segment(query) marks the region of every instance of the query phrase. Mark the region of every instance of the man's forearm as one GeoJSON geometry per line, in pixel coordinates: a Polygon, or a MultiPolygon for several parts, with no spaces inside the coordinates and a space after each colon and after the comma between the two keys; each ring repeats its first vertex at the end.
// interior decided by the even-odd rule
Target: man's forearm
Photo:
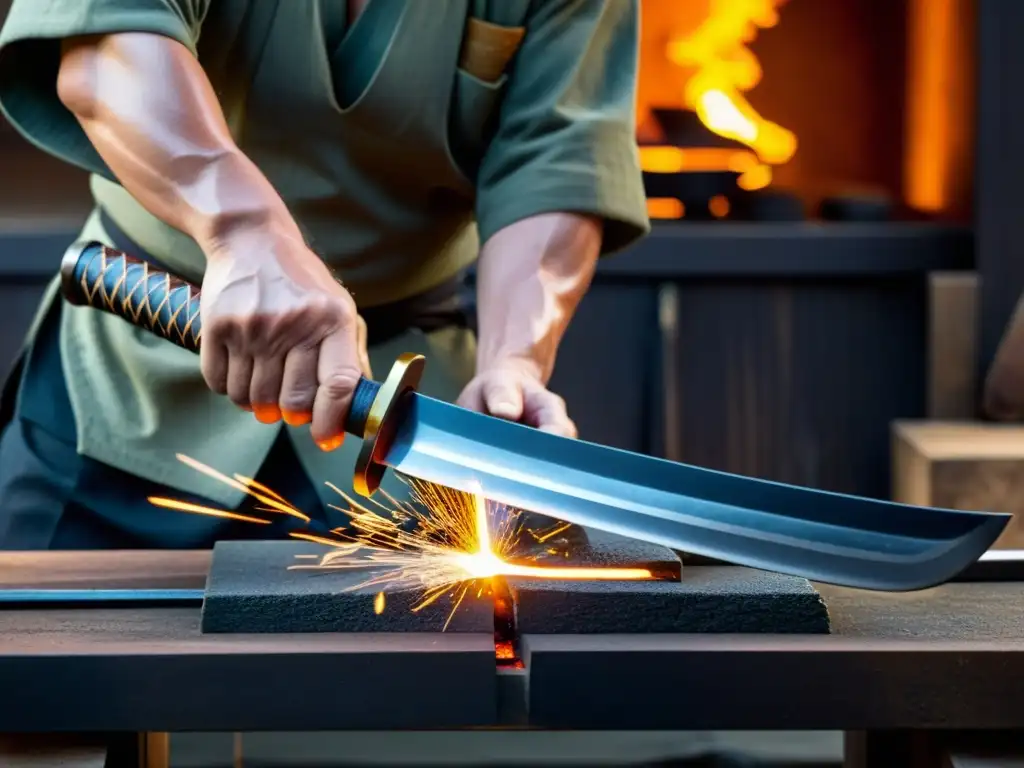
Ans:
{"type": "Polygon", "coordinates": [[[58,81],[58,94],[65,105],[75,114],[93,145],[122,185],[153,215],[196,239],[208,256],[239,229],[253,223],[273,227],[286,236],[300,237],[296,225],[273,187],[233,141],[216,96],[201,66],[184,46],[168,38],[146,34],[119,34],[66,41],[58,81]]]}
{"type": "Polygon", "coordinates": [[[479,334],[477,368],[481,371],[507,364],[523,366],[546,384],[552,374],[559,345],[569,323],[592,280],[601,247],[602,225],[596,218],[567,213],[551,213],[525,219],[496,233],[483,247],[479,263],[477,281],[479,334]]]}

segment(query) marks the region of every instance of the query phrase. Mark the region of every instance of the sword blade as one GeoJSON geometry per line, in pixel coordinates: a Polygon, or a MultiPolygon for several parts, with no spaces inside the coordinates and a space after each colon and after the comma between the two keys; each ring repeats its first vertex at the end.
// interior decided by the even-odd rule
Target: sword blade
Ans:
{"type": "Polygon", "coordinates": [[[906,591],[930,587],[949,580],[974,562],[993,544],[1008,522],[1010,515],[917,507],[782,484],[667,461],[578,440],[571,440],[472,412],[413,392],[405,396],[400,424],[389,452],[381,460],[395,471],[471,493],[478,492],[496,502],[570,522],[738,564],[838,585],[885,591],[906,591]]]}
{"type": "MultiPolygon", "coordinates": [[[[477,414],[413,393],[402,402],[387,401],[399,407],[394,419],[384,416],[381,431],[397,432],[397,440],[364,444],[369,460],[361,476],[369,487],[369,469],[385,464],[406,474],[468,492],[480,490],[489,498],[507,505],[712,558],[845,586],[895,591],[925,588],[949,580],[976,561],[1000,535],[1011,516],[913,507],[774,483],[660,460],[579,441],[569,440],[477,414]]],[[[69,302],[113,313],[185,348],[198,351],[202,331],[198,288],[97,243],[83,242],[69,248],[62,263],[62,291],[69,302]]],[[[361,380],[356,393],[363,407],[350,410],[345,430],[363,436],[376,399],[381,385],[361,380]]],[[[404,391],[408,371],[399,367],[393,392],[404,391]]]]}

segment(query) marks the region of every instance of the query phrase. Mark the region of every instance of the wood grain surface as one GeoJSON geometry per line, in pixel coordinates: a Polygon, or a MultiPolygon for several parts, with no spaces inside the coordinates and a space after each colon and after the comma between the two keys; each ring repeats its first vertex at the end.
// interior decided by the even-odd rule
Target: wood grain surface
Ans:
{"type": "Polygon", "coordinates": [[[961,584],[914,593],[891,595],[820,586],[832,617],[832,636],[526,636],[524,658],[529,675],[528,708],[531,722],[554,728],[797,730],[956,729],[1019,728],[1024,721],[1024,639],[1020,618],[1024,609],[1024,584],[961,584]]]}
{"type": "Polygon", "coordinates": [[[89,551],[77,552],[22,552],[0,553],[0,589],[200,589],[204,587],[211,556],[209,551],[134,551],[108,552],[89,551]]]}
{"type": "MultiPolygon", "coordinates": [[[[835,636],[883,639],[915,638],[938,641],[977,640],[1013,640],[1024,636],[1020,618],[1024,613],[1024,583],[951,583],[938,588],[908,593],[882,593],[817,584],[828,605],[835,636]]],[[[211,557],[210,551],[153,552],[117,551],[113,552],[56,552],[0,553],[0,589],[92,588],[203,589],[211,557]]],[[[21,609],[0,612],[0,650],[11,648],[17,637],[44,631],[66,642],[101,643],[114,640],[126,648],[138,641],[192,644],[197,641],[223,645],[231,638],[209,638],[199,635],[198,609],[121,610],[107,608],[53,611],[21,609]]],[[[242,636],[241,642],[270,642],[272,646],[315,648],[315,638],[272,636],[261,639],[242,636]]],[[[328,647],[337,648],[339,640],[331,638],[328,647]]]]}
{"type": "MultiPolygon", "coordinates": [[[[1012,583],[958,583],[916,593],[887,594],[820,586],[832,616],[833,636],[712,635],[530,636],[522,638],[527,664],[520,677],[533,726],[585,728],[752,728],[1009,727],[1024,723],[1024,585],[1012,583]],[[683,693],[699,706],[679,707],[683,693]],[[779,706],[763,706],[772,697],[779,706]]],[[[0,731],[80,731],[292,730],[462,727],[500,724],[502,716],[491,636],[445,634],[201,635],[198,608],[116,609],[0,609],[0,690],[19,690],[19,697],[0,697],[0,731]]],[[[154,575],[147,565],[121,563],[105,577],[101,559],[119,560],[120,553],[82,557],[76,569],[61,555],[51,561],[64,563],[61,577],[76,583],[116,576],[151,589],[150,578],[201,576],[204,553],[164,553],[154,575]]],[[[50,555],[35,555],[36,579],[58,572],[46,568],[50,555]]],[[[9,576],[22,556],[0,555],[0,570],[9,576]]],[[[25,571],[18,586],[35,585],[25,571]]]]}

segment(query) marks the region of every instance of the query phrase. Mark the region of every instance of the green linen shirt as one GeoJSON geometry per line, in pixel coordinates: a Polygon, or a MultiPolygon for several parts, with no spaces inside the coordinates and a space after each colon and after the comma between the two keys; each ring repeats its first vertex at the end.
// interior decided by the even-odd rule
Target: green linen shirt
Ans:
{"type": "MultiPolygon", "coordinates": [[[[132,239],[184,278],[201,282],[206,259],[193,240],[158,220],[122,188],[56,94],[61,39],[84,34],[143,32],[171,37],[195,53],[215,88],[236,141],[273,184],[302,228],[310,246],[337,272],[362,308],[399,300],[439,285],[473,263],[487,237],[518,220],[552,211],[583,212],[604,218],[606,254],[624,248],[649,230],[635,138],[634,105],[638,55],[639,0],[370,0],[362,15],[349,26],[341,0],[15,0],[0,35],[0,109],[25,138],[48,153],[90,171],[93,198],[132,239]],[[504,75],[488,83],[458,67],[468,17],[526,29],[520,47],[504,75]]],[[[173,458],[181,452],[230,473],[254,476],[282,426],[264,425],[205,387],[196,357],[96,310],[67,307],[61,323],[61,352],[79,438],[78,452],[126,471],[233,506],[241,500],[238,491],[206,479],[173,458]]],[[[327,479],[339,469],[314,447],[306,430],[291,430],[297,450],[310,476],[327,479]]],[[[107,240],[94,215],[81,235],[107,240]]],[[[455,397],[454,378],[434,396],[455,397]]],[[[427,363],[445,368],[443,355],[427,363]]],[[[55,282],[44,301],[57,296],[55,282]]]]}

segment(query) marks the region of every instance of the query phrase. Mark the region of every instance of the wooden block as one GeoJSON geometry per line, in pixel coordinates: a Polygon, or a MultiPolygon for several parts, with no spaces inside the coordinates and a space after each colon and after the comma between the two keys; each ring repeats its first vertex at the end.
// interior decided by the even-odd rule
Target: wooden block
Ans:
{"type": "Polygon", "coordinates": [[[927,416],[932,419],[974,419],[977,411],[976,373],[978,276],[974,273],[955,272],[951,273],[932,273],[929,278],[928,403],[927,416]]]}
{"type": "Polygon", "coordinates": [[[1024,426],[967,422],[905,421],[893,423],[893,448],[892,497],[894,501],[910,504],[963,510],[1006,513],[1015,515],[993,549],[1024,549],[1024,426]]]}

